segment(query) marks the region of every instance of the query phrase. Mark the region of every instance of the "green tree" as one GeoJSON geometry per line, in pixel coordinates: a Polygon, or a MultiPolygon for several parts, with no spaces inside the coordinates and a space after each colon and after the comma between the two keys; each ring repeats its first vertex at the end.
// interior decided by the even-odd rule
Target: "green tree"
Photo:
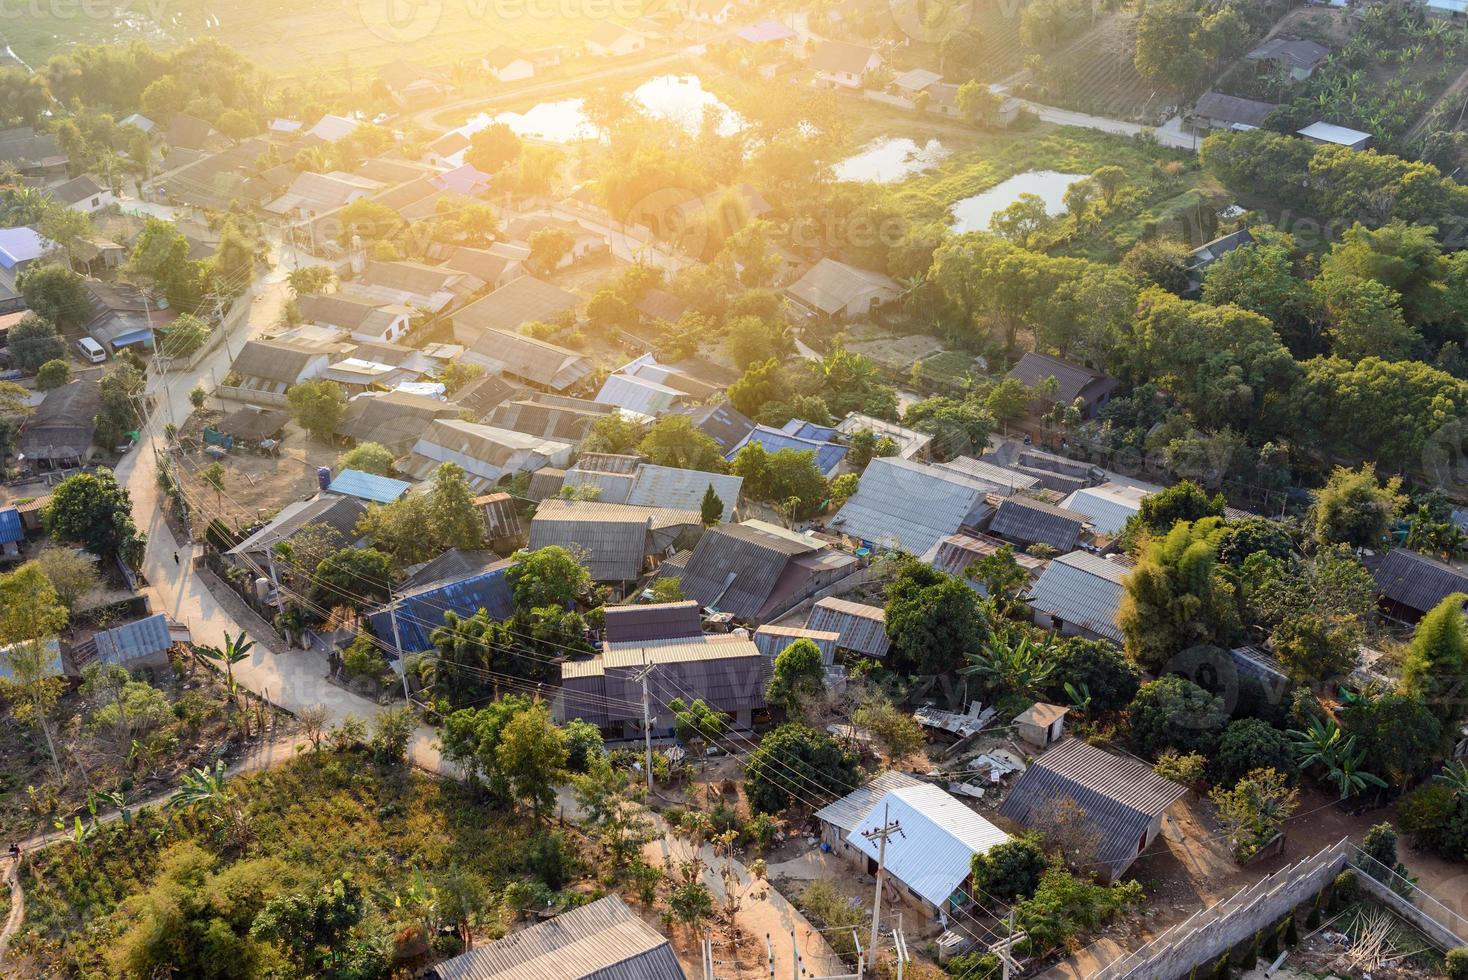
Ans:
{"type": "Polygon", "coordinates": [[[1135,569],[1123,579],[1123,596],[1117,619],[1129,657],[1147,670],[1162,671],[1172,657],[1194,646],[1207,645],[1227,647],[1241,626],[1235,586],[1219,566],[1217,556],[1223,526],[1217,517],[1179,523],[1168,533],[1149,541],[1135,569]]]}
{"type": "Polygon", "coordinates": [[[338,458],[338,469],[352,469],[383,476],[388,476],[393,472],[394,454],[384,446],[375,442],[362,442],[338,458]]]}
{"type": "Polygon", "coordinates": [[[1292,744],[1285,733],[1258,719],[1249,718],[1230,722],[1223,732],[1212,760],[1210,769],[1213,781],[1217,785],[1229,788],[1255,768],[1270,768],[1288,775],[1294,767],[1295,755],[1292,744]]]}
{"type": "Polygon", "coordinates": [[[1226,504],[1221,493],[1209,497],[1203,489],[1190,480],[1182,480],[1160,491],[1149,494],[1142,499],[1136,518],[1137,526],[1150,535],[1166,535],[1178,521],[1194,522],[1207,517],[1223,518],[1226,504]]]}
{"type": "Polygon", "coordinates": [[[825,674],[821,652],[818,646],[810,640],[800,639],[789,644],[775,658],[771,678],[766,693],[766,701],[785,710],[788,716],[796,714],[805,702],[821,693],[825,686],[825,674]]]}
{"type": "Polygon", "coordinates": [[[350,606],[363,610],[387,601],[392,580],[391,561],[389,556],[373,548],[357,548],[347,547],[334,552],[318,564],[311,578],[311,593],[313,601],[327,608],[350,606]]]}
{"type": "Polygon", "coordinates": [[[7,645],[0,656],[7,666],[10,679],[3,683],[15,692],[15,712],[18,720],[34,722],[42,730],[57,778],[62,778],[61,764],[51,728],[51,715],[65,687],[57,664],[47,650],[45,641],[67,624],[67,609],[60,603],[57,593],[36,562],[28,562],[15,571],[0,577],[0,645],[7,645]]]}
{"type": "Polygon", "coordinates": [[[756,316],[740,316],[732,319],[726,324],[725,347],[737,367],[742,371],[773,356],[784,358],[794,353],[794,342],[788,326],[784,322],[764,319],[756,316]]]}
{"type": "Polygon", "coordinates": [[[128,554],[141,546],[141,539],[133,522],[130,494],[118,484],[111,470],[100,469],[94,473],[77,474],[62,481],[52,492],[51,502],[43,509],[42,518],[49,535],[58,542],[78,542],[97,555],[128,554]]]}
{"type": "Polygon", "coordinates": [[[723,472],[727,469],[722,452],[717,442],[693,425],[692,420],[687,415],[676,414],[663,417],[655,421],[636,448],[651,464],[687,469],[715,472],[723,472]]]}
{"type": "Polygon", "coordinates": [[[891,638],[894,665],[905,673],[926,676],[948,675],[958,669],[970,655],[980,655],[989,628],[976,593],[962,582],[917,561],[904,562],[895,579],[887,586],[885,613],[887,635],[891,638]]]}
{"type": "Polygon", "coordinates": [[[1376,280],[1323,274],[1314,283],[1315,295],[1330,319],[1329,334],[1332,352],[1353,362],[1370,356],[1392,361],[1410,358],[1422,342],[1422,335],[1407,323],[1401,307],[1399,294],[1376,280]]]}
{"type": "Polygon", "coordinates": [[[1425,775],[1442,756],[1444,727],[1435,711],[1418,696],[1401,693],[1389,693],[1376,697],[1358,699],[1343,707],[1339,713],[1342,729],[1348,735],[1356,738],[1364,753],[1362,763],[1369,771],[1382,774],[1396,787],[1404,787],[1425,775]]]}
{"type": "Polygon", "coordinates": [[[367,911],[367,900],[349,875],[335,879],[320,889],[299,892],[271,900],[256,916],[250,928],[251,937],[279,948],[302,975],[336,975],[332,968],[340,962],[343,947],[354,927],[361,922],[367,911]]]}
{"type": "Polygon", "coordinates": [[[1153,283],[1172,293],[1181,293],[1189,287],[1191,277],[1190,268],[1192,257],[1190,250],[1181,243],[1160,239],[1140,241],[1128,251],[1122,260],[1121,267],[1140,280],[1153,283]]]}
{"type": "Polygon", "coordinates": [[[287,281],[294,295],[298,296],[324,293],[336,281],[336,273],[327,265],[311,265],[290,270],[287,274],[287,281]]]}
{"type": "Polygon", "coordinates": [[[1282,773],[1270,768],[1256,768],[1237,781],[1232,788],[1216,787],[1210,795],[1217,809],[1218,818],[1234,848],[1236,858],[1241,861],[1246,860],[1272,839],[1298,807],[1298,791],[1289,787],[1287,779],[1282,773]]]}
{"type": "Polygon", "coordinates": [[[1032,700],[1038,697],[1053,672],[1054,664],[1049,658],[1048,642],[1037,642],[1028,628],[1006,625],[991,627],[980,651],[967,653],[968,664],[957,671],[960,675],[978,677],[986,690],[996,697],[1011,696],[1032,700]]]}
{"type": "Polygon", "coordinates": [[[25,300],[27,308],[47,323],[79,326],[91,316],[91,300],[83,277],[64,266],[51,263],[36,263],[23,270],[16,278],[16,288],[25,300]]]}
{"type": "Polygon", "coordinates": [[[37,370],[51,362],[66,364],[64,343],[53,324],[34,311],[25,315],[8,333],[8,346],[17,367],[26,370],[37,370]]]}
{"type": "Polygon", "coordinates": [[[211,328],[207,323],[192,314],[182,313],[167,325],[164,331],[159,350],[164,357],[173,358],[186,358],[200,349],[208,338],[211,328]]]}
{"type": "Polygon", "coordinates": [[[1317,495],[1311,517],[1315,539],[1322,544],[1345,544],[1354,547],[1380,547],[1406,504],[1406,497],[1400,493],[1401,478],[1392,477],[1383,482],[1379,481],[1373,464],[1365,463],[1357,471],[1338,466],[1317,495]]]}
{"type": "Polygon", "coordinates": [[[832,798],[844,796],[861,782],[861,773],[855,757],[844,750],[828,734],[798,723],[786,723],[765,734],[747,761],[745,769],[745,792],[751,809],[757,813],[778,813],[798,803],[820,805],[832,798]]]}
{"type": "Polygon", "coordinates": [[[522,552],[518,555],[516,563],[507,570],[506,577],[512,589],[517,607],[523,610],[551,606],[570,608],[579,599],[587,594],[591,586],[590,573],[570,552],[559,546],[548,546],[537,550],[522,552]]]}
{"type": "Polygon", "coordinates": [[[435,469],[429,494],[429,516],[432,535],[435,545],[443,549],[482,550],[487,546],[488,531],[483,515],[474,502],[475,496],[470,488],[464,469],[454,462],[444,462],[435,469]]]}
{"type": "Polygon", "coordinates": [[[146,376],[125,354],[115,360],[104,372],[98,384],[102,407],[94,419],[96,441],[105,445],[117,445],[141,428],[140,399],[146,387],[146,376]]]}
{"type": "Polygon", "coordinates": [[[519,158],[524,147],[518,135],[505,123],[496,123],[472,134],[470,145],[464,156],[465,161],[485,174],[494,174],[507,164],[519,158]]]}
{"type": "Polygon", "coordinates": [[[41,365],[36,374],[35,382],[38,390],[47,391],[67,384],[71,379],[71,369],[68,361],[60,359],[51,359],[41,365]]]}
{"type": "Polygon", "coordinates": [[[594,422],[587,436],[582,442],[581,451],[616,454],[629,454],[635,451],[638,445],[647,434],[647,427],[642,423],[619,413],[612,413],[600,417],[594,422]]]}
{"type": "Polygon", "coordinates": [[[69,549],[47,544],[33,561],[52,586],[60,603],[71,613],[76,610],[81,600],[100,584],[100,578],[93,562],[69,549]]]}
{"type": "Polygon", "coordinates": [[[1465,635],[1462,607],[1468,595],[1457,593],[1446,597],[1419,622],[1403,662],[1401,688],[1404,693],[1422,698],[1444,723],[1444,732],[1455,732],[1458,724],[1468,713],[1457,690],[1463,676],[1468,673],[1468,639],[1465,635]]]}
{"type": "Polygon", "coordinates": [[[700,513],[701,523],[706,527],[712,526],[719,523],[723,516],[724,510],[724,503],[709,483],[700,504],[700,513]]]}
{"type": "Polygon", "coordinates": [[[1182,753],[1195,752],[1210,756],[1227,721],[1222,698],[1211,694],[1192,682],[1173,674],[1141,686],[1128,711],[1133,741],[1142,752],[1154,756],[1165,748],[1173,748],[1182,753]]]}
{"type": "Polygon", "coordinates": [[[1049,677],[1045,697],[1049,702],[1065,704],[1069,696],[1068,690],[1085,691],[1089,700],[1088,714],[1106,714],[1124,709],[1134,700],[1141,683],[1140,672],[1109,642],[1078,637],[1067,637],[1052,645],[1049,658],[1054,668],[1049,677]]]}
{"type": "Polygon", "coordinates": [[[751,498],[781,505],[794,501],[793,516],[798,519],[815,513],[826,498],[829,489],[825,478],[816,465],[814,451],[785,448],[771,454],[759,442],[751,441],[738,451],[730,467],[731,471],[744,479],[743,489],[751,498]]]}
{"type": "Polygon", "coordinates": [[[988,451],[989,436],[997,426],[994,416],[985,409],[972,403],[943,396],[938,396],[911,404],[903,415],[904,424],[919,431],[931,433],[934,437],[930,450],[935,459],[942,461],[965,455],[977,457],[988,451]]]}
{"type": "Polygon", "coordinates": [[[1016,559],[1012,544],[1005,544],[971,564],[965,573],[967,577],[981,585],[998,610],[1006,614],[1020,605],[1018,596],[1030,583],[1030,574],[1016,559]]]}
{"type": "Polygon", "coordinates": [[[696,699],[689,703],[680,698],[675,698],[668,703],[669,710],[673,712],[674,733],[681,742],[697,749],[701,758],[705,757],[709,746],[721,738],[727,729],[730,720],[728,715],[712,708],[702,699],[696,699]]]}
{"type": "Polygon", "coordinates": [[[335,382],[327,380],[309,380],[292,385],[285,395],[294,420],[319,440],[328,442],[345,411],[345,397],[341,387],[335,382]]]}
{"type": "Polygon", "coordinates": [[[988,904],[985,899],[1002,903],[1009,903],[1031,897],[1039,886],[1043,875],[1050,865],[1040,834],[1030,833],[1011,838],[985,852],[975,854],[971,861],[971,872],[981,904],[988,904]]]}
{"type": "Polygon", "coordinates": [[[543,703],[536,702],[515,715],[504,727],[496,752],[499,770],[515,800],[528,806],[537,825],[542,821],[545,811],[555,800],[556,787],[565,780],[568,755],[563,733],[552,721],[549,711],[543,703]]]}

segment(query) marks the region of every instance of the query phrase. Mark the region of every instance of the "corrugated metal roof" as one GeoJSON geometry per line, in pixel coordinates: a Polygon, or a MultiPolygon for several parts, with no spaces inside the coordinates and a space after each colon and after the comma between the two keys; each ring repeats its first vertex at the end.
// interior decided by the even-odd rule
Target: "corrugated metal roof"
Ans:
{"type": "Polygon", "coordinates": [[[0,510],[0,544],[17,543],[24,539],[24,534],[19,510],[15,507],[7,507],[0,510]]]}
{"type": "Polygon", "coordinates": [[[889,770],[879,774],[870,782],[816,812],[816,819],[848,832],[858,826],[871,810],[872,806],[888,792],[895,789],[924,785],[918,778],[897,770],[889,770]]]}
{"type": "Polygon", "coordinates": [[[626,502],[631,504],[699,510],[706,490],[711,486],[723,505],[720,520],[731,520],[742,491],[743,477],[734,475],[649,464],[643,464],[638,470],[634,481],[627,495],[626,502]]]}
{"type": "Polygon", "coordinates": [[[900,823],[902,834],[888,839],[885,856],[887,872],[934,906],[942,907],[970,876],[972,857],[1008,840],[1009,836],[937,786],[926,784],[890,790],[877,800],[858,825],[846,834],[849,842],[872,858],[878,857],[878,846],[863,834],[891,819],[900,823]]]}
{"type": "Polygon", "coordinates": [[[753,633],[753,640],[768,663],[773,664],[774,659],[796,640],[805,639],[815,643],[821,652],[823,664],[828,666],[834,663],[834,656],[841,637],[838,632],[798,627],[788,627],[768,625],[762,625],[753,633]]]}
{"type": "Polygon", "coordinates": [[[328,488],[332,492],[383,504],[395,501],[408,491],[411,486],[408,482],[353,469],[345,469],[334,478],[328,488]]]}
{"type": "Polygon", "coordinates": [[[666,939],[632,912],[618,896],[611,895],[433,966],[428,976],[443,980],[688,980],[666,939]]]}
{"type": "Polygon", "coordinates": [[[898,455],[902,458],[909,459],[926,452],[933,439],[932,434],[912,429],[884,420],[860,413],[851,412],[837,425],[836,430],[847,438],[864,429],[869,430],[880,439],[883,436],[891,437],[898,445],[899,449],[898,455]]]}
{"type": "Polygon", "coordinates": [[[619,504],[628,502],[628,494],[636,478],[632,474],[584,469],[573,467],[565,472],[561,486],[574,488],[595,487],[598,492],[594,499],[598,502],[619,504]]]}
{"type": "Polygon", "coordinates": [[[355,527],[366,511],[365,505],[356,498],[324,493],[310,500],[287,505],[267,524],[228,552],[232,556],[268,550],[281,541],[288,540],[306,525],[323,524],[333,529],[348,541],[355,540],[355,527]]]}
{"type": "Polygon", "coordinates": [[[816,550],[816,543],[801,544],[748,522],[738,524],[720,525],[709,529],[702,535],[680,576],[683,593],[704,606],[710,606],[745,619],[754,619],[769,600],[781,575],[792,557],[816,550]]]}
{"type": "MultiPolygon", "coordinates": [[[[58,637],[51,637],[42,641],[47,655],[46,661],[45,676],[61,677],[65,670],[58,637]]],[[[0,680],[14,682],[15,678],[11,670],[9,652],[21,644],[8,644],[0,647],[0,680]]]]}
{"type": "Polygon", "coordinates": [[[610,644],[699,636],[703,633],[699,605],[690,599],[675,602],[604,607],[606,642],[610,644]]]}
{"type": "MultiPolygon", "coordinates": [[[[974,563],[994,554],[1005,547],[1010,548],[1016,562],[1033,578],[1039,575],[1048,564],[1047,560],[1035,558],[999,539],[979,534],[962,533],[944,537],[923,555],[920,560],[937,570],[968,581],[968,570],[974,563]]],[[[986,594],[981,583],[969,581],[977,590],[986,594]]]]}
{"type": "Polygon", "coordinates": [[[620,644],[587,661],[570,661],[562,664],[563,697],[557,701],[557,720],[579,717],[603,725],[641,718],[642,684],[636,678],[642,668],[650,664],[657,666],[648,676],[648,695],[655,708],[654,726],[671,726],[671,714],[666,707],[672,700],[701,698],[716,710],[733,713],[763,709],[767,679],[764,660],[752,640],[729,633],[642,643],[620,644]]]}
{"type": "Polygon", "coordinates": [[[1398,547],[1387,553],[1374,574],[1376,586],[1383,597],[1390,601],[1422,613],[1428,612],[1449,595],[1459,592],[1468,592],[1468,573],[1455,567],[1421,554],[1398,547]]]}
{"type": "Polygon", "coordinates": [[[1037,489],[1042,485],[1038,478],[998,464],[966,456],[960,456],[951,460],[936,464],[939,468],[961,474],[992,485],[992,492],[1004,495],[1037,489]]]}
{"type": "Polygon", "coordinates": [[[1028,827],[1049,827],[1063,806],[1076,824],[1074,838],[1090,840],[1084,850],[1106,865],[1125,867],[1139,853],[1142,836],[1153,821],[1186,792],[1185,787],[1158,776],[1149,765],[1103,751],[1073,736],[1055,745],[1031,763],[999,809],[999,815],[1028,827]]]}
{"type": "Polygon", "coordinates": [[[1000,502],[989,528],[991,534],[1028,545],[1042,542],[1062,553],[1068,552],[1075,548],[1086,520],[1083,515],[1068,511],[1024,497],[1008,497],[1000,502]]]}
{"type": "Polygon", "coordinates": [[[640,576],[645,558],[667,546],[682,533],[703,528],[698,511],[667,509],[550,498],[541,503],[531,522],[529,547],[533,550],[552,545],[583,551],[593,579],[599,581],[632,581],[640,576]]]}
{"type": "Polygon", "coordinates": [[[696,637],[680,637],[636,643],[620,644],[604,651],[602,657],[605,668],[610,669],[645,666],[649,664],[666,664],[759,656],[759,651],[751,639],[733,634],[701,634],[696,637]]]}
{"type": "Polygon", "coordinates": [[[715,440],[723,450],[727,451],[739,443],[753,430],[754,423],[727,403],[721,403],[716,405],[698,406],[679,410],[689,415],[695,426],[715,440]]]}
{"type": "Polygon", "coordinates": [[[904,550],[914,555],[924,555],[940,538],[955,533],[987,508],[986,495],[993,488],[987,483],[940,467],[894,457],[872,459],[860,477],[857,490],[830,522],[833,530],[876,543],[881,547],[904,550]]]}
{"type": "Polygon", "coordinates": [[[595,398],[597,402],[612,405],[645,415],[654,415],[665,411],[683,399],[684,393],[676,388],[648,379],[625,374],[612,374],[607,377],[595,398]]]}
{"type": "Polygon", "coordinates": [[[839,646],[867,656],[881,658],[889,652],[891,642],[885,631],[885,613],[884,608],[828,596],[817,601],[809,612],[806,625],[809,629],[835,632],[840,634],[839,646]]]}
{"type": "Polygon", "coordinates": [[[148,618],[99,632],[93,637],[98,656],[103,663],[125,665],[169,650],[173,644],[165,614],[160,613],[148,618]]]}
{"type": "MultiPolygon", "coordinates": [[[[495,619],[507,619],[514,611],[513,593],[504,573],[514,564],[513,559],[505,559],[487,570],[463,579],[435,586],[399,598],[398,625],[402,640],[402,650],[411,653],[432,649],[431,633],[443,623],[444,613],[451,611],[467,618],[483,608],[495,619]]],[[[391,615],[386,606],[371,613],[369,617],[375,634],[391,642],[393,635],[391,615]]]]}
{"type": "Polygon", "coordinates": [[[1084,552],[1074,552],[1052,560],[1030,590],[1029,602],[1033,608],[1121,645],[1124,637],[1115,623],[1123,592],[1122,581],[1131,569],[1128,565],[1084,552]]]}
{"type": "Polygon", "coordinates": [[[1128,519],[1139,512],[1142,501],[1148,496],[1147,492],[1138,488],[1115,483],[1109,483],[1098,486],[1077,490],[1064,500],[1061,506],[1089,518],[1098,532],[1111,536],[1118,534],[1124,529],[1128,519]]]}

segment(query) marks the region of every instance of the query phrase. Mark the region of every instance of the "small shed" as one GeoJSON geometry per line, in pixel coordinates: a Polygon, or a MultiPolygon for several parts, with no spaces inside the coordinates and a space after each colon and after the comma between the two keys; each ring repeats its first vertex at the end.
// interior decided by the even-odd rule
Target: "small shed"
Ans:
{"type": "Polygon", "coordinates": [[[1069,708],[1041,702],[1037,702],[1013,719],[1018,735],[1027,742],[1037,748],[1044,749],[1061,739],[1064,733],[1064,720],[1069,708]]]}

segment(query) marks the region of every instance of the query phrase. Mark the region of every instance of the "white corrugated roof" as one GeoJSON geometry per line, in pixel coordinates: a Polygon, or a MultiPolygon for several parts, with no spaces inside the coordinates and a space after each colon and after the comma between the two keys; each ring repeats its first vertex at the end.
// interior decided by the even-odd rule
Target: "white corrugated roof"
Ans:
{"type": "Polygon", "coordinates": [[[1372,137],[1369,133],[1321,121],[1318,121],[1296,132],[1300,136],[1321,142],[1350,147],[1372,137]]]}
{"type": "Polygon", "coordinates": [[[1074,492],[1061,503],[1062,508],[1078,512],[1090,518],[1098,532],[1107,535],[1116,535],[1124,529],[1127,519],[1140,511],[1141,502],[1149,493],[1138,488],[1116,483],[1107,483],[1099,486],[1081,489],[1074,492]]]}
{"type": "Polygon", "coordinates": [[[941,907],[969,876],[972,857],[1008,840],[1008,835],[939,787],[924,784],[892,789],[875,802],[857,826],[847,834],[847,840],[872,858],[878,857],[878,846],[862,835],[886,821],[896,820],[903,834],[888,838],[885,857],[887,872],[935,906],[941,907]]]}

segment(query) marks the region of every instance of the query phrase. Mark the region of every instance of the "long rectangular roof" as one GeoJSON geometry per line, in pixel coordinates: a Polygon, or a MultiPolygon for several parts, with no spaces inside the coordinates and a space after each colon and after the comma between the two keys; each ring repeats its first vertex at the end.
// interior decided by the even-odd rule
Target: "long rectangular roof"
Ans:
{"type": "Polygon", "coordinates": [[[827,596],[817,601],[810,611],[806,624],[807,629],[836,632],[840,634],[839,646],[872,657],[884,657],[890,649],[891,641],[885,631],[885,610],[881,607],[827,596]]]}
{"type": "Polygon", "coordinates": [[[830,522],[835,530],[894,549],[899,548],[917,556],[926,553],[940,538],[953,533],[972,521],[977,513],[987,507],[986,497],[991,487],[987,482],[935,466],[893,457],[872,459],[859,479],[858,489],[830,522]]]}
{"type": "Polygon", "coordinates": [[[1119,644],[1123,643],[1123,636],[1116,622],[1123,592],[1122,580],[1131,569],[1127,564],[1078,551],[1052,559],[1030,590],[1029,601],[1032,607],[1119,644]]]}
{"type": "MultiPolygon", "coordinates": [[[[471,362],[558,391],[564,390],[582,379],[592,371],[592,361],[584,355],[556,345],[504,329],[487,329],[477,339],[465,357],[471,362]]],[[[462,317],[465,311],[460,311],[455,318],[462,317]]]]}
{"type": "Polygon", "coordinates": [[[1062,553],[1068,552],[1076,546],[1086,521],[1086,516],[1025,497],[1011,496],[1000,502],[989,528],[989,533],[1027,545],[1038,543],[1046,544],[1062,553]]]}
{"type": "Polygon", "coordinates": [[[758,424],[731,449],[726,452],[726,459],[732,461],[745,446],[752,443],[759,443],[767,453],[773,454],[786,449],[812,452],[817,469],[828,476],[848,454],[848,447],[821,439],[808,438],[768,426],[758,424]]]}
{"type": "Polygon", "coordinates": [[[556,544],[576,552],[583,552],[593,579],[597,581],[633,581],[640,577],[646,557],[669,545],[685,530],[703,527],[697,510],[682,510],[549,498],[542,502],[531,522],[529,546],[532,550],[556,544]]]}
{"type": "Polygon", "coordinates": [[[743,476],[664,466],[644,463],[638,469],[626,499],[627,504],[680,508],[698,510],[710,485],[724,507],[719,518],[725,522],[731,519],[742,490],[743,476]]]}
{"type": "Polygon", "coordinates": [[[1090,838],[1089,850],[1096,860],[1109,865],[1129,860],[1137,855],[1139,842],[1151,823],[1187,791],[1183,786],[1157,775],[1149,765],[1104,751],[1072,736],[1055,745],[1032,762],[1000,807],[999,815],[1028,827],[1049,827],[1059,806],[1072,804],[1084,832],[1076,836],[1090,838]]]}
{"type": "Polygon", "coordinates": [[[98,632],[94,637],[98,658],[104,663],[125,666],[137,660],[166,651],[173,645],[166,617],[162,612],[141,620],[98,632]]]}
{"type": "Polygon", "coordinates": [[[1125,527],[1128,519],[1139,512],[1143,500],[1148,496],[1147,492],[1138,488],[1116,483],[1107,483],[1099,486],[1076,490],[1062,502],[1062,507],[1080,514],[1090,519],[1097,531],[1112,536],[1119,534],[1125,527]]]}
{"type": "Polygon", "coordinates": [[[1378,567],[1374,576],[1377,589],[1384,599],[1422,613],[1428,612],[1449,595],[1459,592],[1468,592],[1468,572],[1430,557],[1398,547],[1388,552],[1378,567]]]}
{"type": "Polygon", "coordinates": [[[619,897],[611,895],[431,967],[427,976],[439,980],[688,980],[666,938],[633,913],[619,897]]]}
{"type": "Polygon", "coordinates": [[[962,801],[931,784],[893,788],[876,801],[857,825],[846,834],[849,842],[871,858],[878,857],[878,846],[864,834],[892,819],[900,824],[901,834],[888,839],[885,854],[887,872],[930,903],[941,908],[970,876],[972,857],[1008,840],[1008,835],[969,808],[962,801]]]}
{"type": "MultiPolygon", "coordinates": [[[[463,617],[471,616],[483,608],[495,619],[507,619],[514,611],[513,594],[505,574],[514,563],[512,558],[493,563],[488,569],[461,579],[430,586],[420,591],[399,597],[397,618],[402,651],[412,653],[432,649],[431,633],[443,624],[444,613],[452,611],[463,617]]],[[[375,634],[391,643],[394,636],[390,609],[383,607],[368,614],[375,634]]]]}
{"type": "Polygon", "coordinates": [[[702,636],[702,622],[698,604],[690,599],[676,602],[604,607],[606,641],[610,644],[702,636]]]}
{"type": "Polygon", "coordinates": [[[712,606],[745,619],[754,619],[769,600],[782,573],[791,559],[818,550],[817,542],[801,543],[760,526],[747,522],[717,526],[706,530],[696,546],[680,579],[684,594],[706,606],[712,606]]]}
{"type": "Polygon", "coordinates": [[[879,774],[870,782],[816,812],[815,817],[818,821],[830,824],[848,832],[856,828],[867,815],[875,803],[890,790],[925,785],[920,779],[898,770],[889,770],[879,774]]]}

